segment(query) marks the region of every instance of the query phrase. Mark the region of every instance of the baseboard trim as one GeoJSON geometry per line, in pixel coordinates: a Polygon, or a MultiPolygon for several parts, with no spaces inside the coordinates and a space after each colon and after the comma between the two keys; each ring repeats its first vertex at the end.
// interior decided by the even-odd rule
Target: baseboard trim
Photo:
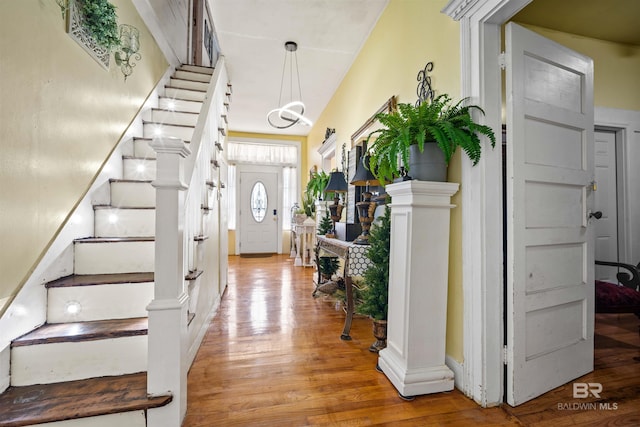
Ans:
{"type": "Polygon", "coordinates": [[[459,362],[450,356],[445,354],[445,363],[454,374],[454,384],[455,388],[464,392],[465,388],[464,374],[463,363],[459,362]]]}

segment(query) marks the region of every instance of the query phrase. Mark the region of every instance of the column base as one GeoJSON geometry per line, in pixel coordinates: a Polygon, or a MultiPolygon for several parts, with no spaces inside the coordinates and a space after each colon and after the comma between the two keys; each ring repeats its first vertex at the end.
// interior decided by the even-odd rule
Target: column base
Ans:
{"type": "Polygon", "coordinates": [[[389,348],[379,351],[378,368],[385,374],[397,390],[401,397],[408,398],[419,395],[448,391],[454,390],[454,373],[444,364],[435,366],[407,369],[400,364],[398,359],[389,348]]]}

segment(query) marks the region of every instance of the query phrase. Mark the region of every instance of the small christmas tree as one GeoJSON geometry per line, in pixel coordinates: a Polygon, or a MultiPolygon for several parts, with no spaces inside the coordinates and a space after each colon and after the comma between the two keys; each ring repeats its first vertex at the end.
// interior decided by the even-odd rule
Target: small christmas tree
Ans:
{"type": "Polygon", "coordinates": [[[369,240],[370,245],[366,256],[371,260],[372,264],[365,272],[364,276],[366,287],[362,293],[362,302],[358,308],[359,313],[370,316],[375,320],[387,320],[388,300],[389,267],[390,253],[390,231],[391,227],[390,208],[387,206],[383,215],[371,230],[369,240]]]}
{"type": "Polygon", "coordinates": [[[332,221],[329,215],[329,210],[325,211],[325,215],[320,221],[317,232],[318,235],[323,235],[323,236],[332,231],[333,225],[332,221]]]}

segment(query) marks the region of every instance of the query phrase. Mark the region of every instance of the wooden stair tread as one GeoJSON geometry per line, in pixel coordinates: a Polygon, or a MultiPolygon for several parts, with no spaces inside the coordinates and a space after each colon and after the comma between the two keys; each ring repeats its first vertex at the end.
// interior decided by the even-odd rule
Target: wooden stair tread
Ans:
{"type": "Polygon", "coordinates": [[[153,182],[153,180],[143,180],[123,179],[118,179],[110,178],[109,181],[111,183],[142,183],[149,184],[153,182]]]}
{"type": "Polygon", "coordinates": [[[185,111],[178,110],[174,110],[176,109],[171,110],[164,108],[153,108],[151,109],[152,111],[167,112],[183,114],[188,114],[196,116],[200,114],[201,113],[185,111]]]}
{"type": "Polygon", "coordinates": [[[97,243],[132,242],[150,242],[155,241],[155,237],[88,237],[84,238],[79,238],[74,240],[74,242],[87,243],[97,243]]]}
{"type": "Polygon", "coordinates": [[[144,121],[143,119],[143,124],[157,125],[160,126],[169,126],[185,128],[195,128],[195,125],[188,125],[182,124],[168,123],[152,121],[144,121]]]}
{"type": "Polygon", "coordinates": [[[121,210],[154,210],[157,209],[153,206],[140,206],[126,207],[122,207],[104,204],[95,204],[97,205],[93,205],[93,209],[96,210],[104,209],[121,210]]]}
{"type": "Polygon", "coordinates": [[[116,319],[94,321],[50,324],[45,324],[38,328],[12,341],[11,347],[27,346],[29,345],[87,341],[131,336],[146,335],[148,330],[148,320],[145,316],[144,318],[116,319]]]}
{"type": "Polygon", "coordinates": [[[178,71],[183,71],[195,73],[202,74],[212,75],[215,70],[215,67],[204,66],[200,65],[186,64],[182,64],[175,69],[178,71]],[[189,67],[195,67],[193,68],[187,68],[189,67]],[[196,70],[199,68],[201,70],[196,70]]]}
{"type": "Polygon", "coordinates": [[[206,93],[206,90],[202,90],[190,88],[185,88],[172,86],[170,85],[166,85],[165,88],[170,89],[182,90],[187,91],[203,93],[206,93]]]}
{"type": "MultiPolygon", "coordinates": [[[[195,100],[177,97],[174,97],[160,96],[159,99],[167,99],[169,100],[182,102],[195,103],[203,104],[204,101],[195,100]]],[[[146,138],[137,138],[140,139],[148,139],[146,138]]]]}
{"type": "Polygon", "coordinates": [[[84,286],[110,284],[137,283],[154,282],[154,272],[141,272],[139,273],[125,273],[105,274],[71,275],[63,277],[45,284],[45,288],[73,287],[76,286],[84,286]]]}
{"type": "Polygon", "coordinates": [[[186,276],[185,274],[185,280],[192,281],[198,278],[203,272],[203,270],[197,270],[189,272],[186,276]]]}
{"type": "Polygon", "coordinates": [[[141,410],[163,406],[171,402],[172,395],[147,397],[147,373],[140,373],[111,377],[105,377],[50,384],[15,387],[11,387],[0,395],[0,427],[15,427],[94,416],[141,410]]]}
{"type": "Polygon", "coordinates": [[[122,158],[122,159],[129,160],[134,160],[149,161],[156,162],[157,160],[157,158],[142,157],[136,156],[123,155],[122,158]]]}

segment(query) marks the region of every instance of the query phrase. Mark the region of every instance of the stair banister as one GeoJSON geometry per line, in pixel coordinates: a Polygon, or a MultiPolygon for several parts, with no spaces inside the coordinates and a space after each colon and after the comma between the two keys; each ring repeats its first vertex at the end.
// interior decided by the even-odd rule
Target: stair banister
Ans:
{"type": "Polygon", "coordinates": [[[157,152],[157,178],[153,184],[156,189],[155,293],[153,301],[149,304],[148,355],[148,394],[153,395],[171,393],[174,400],[167,406],[148,410],[147,425],[155,427],[179,427],[186,413],[187,373],[195,353],[189,354],[188,312],[190,304],[185,278],[186,273],[197,268],[194,243],[194,237],[202,233],[202,206],[208,202],[205,189],[211,174],[210,162],[214,152],[215,134],[218,128],[217,118],[219,114],[217,103],[222,104],[220,90],[224,96],[224,86],[221,82],[226,76],[223,57],[219,58],[214,71],[188,148],[183,141],[173,138],[154,139],[151,145],[157,152]]]}
{"type": "Polygon", "coordinates": [[[185,361],[187,332],[187,310],[188,296],[185,291],[183,255],[184,241],[184,215],[179,214],[184,210],[184,192],[187,188],[182,179],[182,160],[191,153],[182,140],[174,138],[157,138],[150,144],[157,153],[157,177],[153,184],[156,189],[156,225],[154,289],[154,299],[148,306],[148,360],[147,389],[150,396],[158,395],[169,392],[173,394],[173,401],[168,405],[148,412],[148,425],[156,427],[179,426],[186,412],[186,371],[182,366],[185,361]]]}

